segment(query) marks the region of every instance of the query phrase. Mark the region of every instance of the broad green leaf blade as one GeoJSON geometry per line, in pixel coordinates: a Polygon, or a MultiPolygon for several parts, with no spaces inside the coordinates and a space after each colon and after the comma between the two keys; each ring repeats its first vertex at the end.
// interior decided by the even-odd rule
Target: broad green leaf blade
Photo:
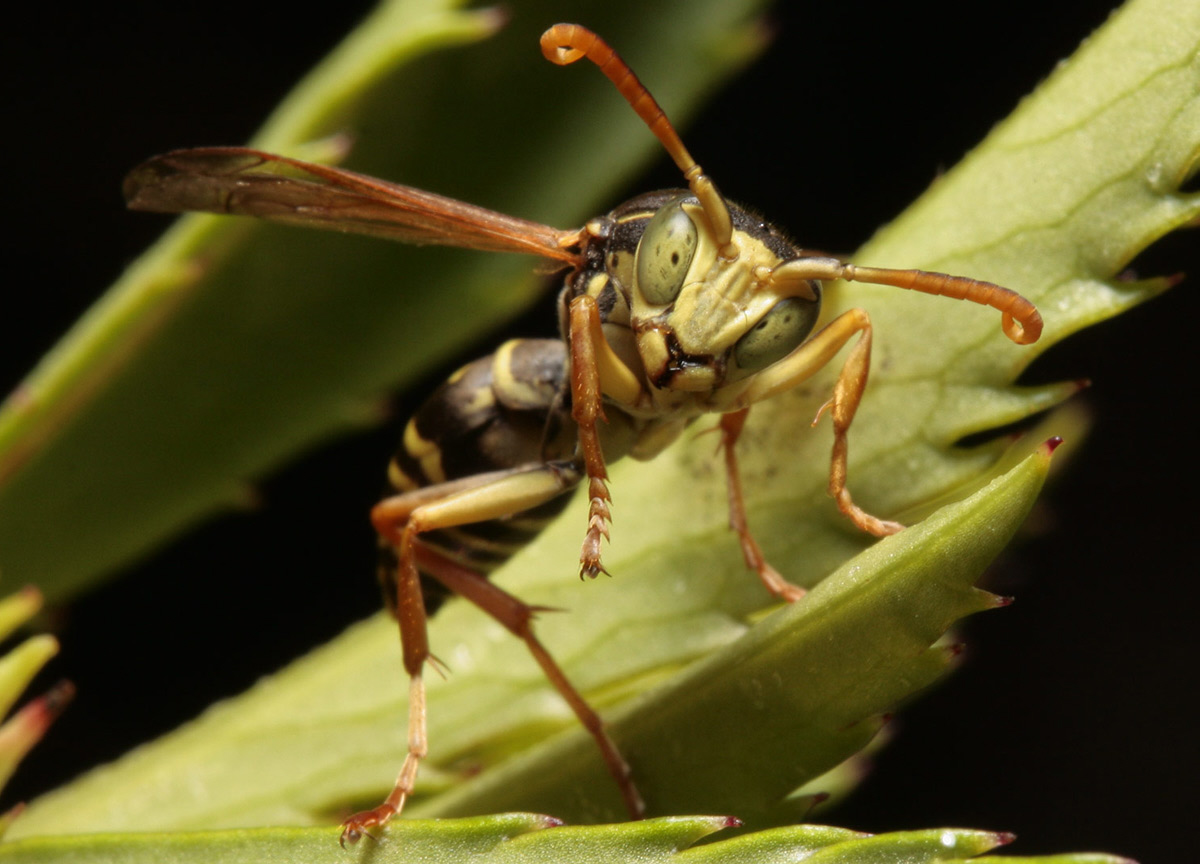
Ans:
{"type": "Polygon", "coordinates": [[[819,825],[801,825],[693,846],[698,841],[729,825],[727,817],[679,817],[593,827],[557,827],[547,818],[525,813],[448,821],[410,821],[392,825],[376,840],[367,840],[346,851],[336,849],[336,831],[329,829],[263,829],[185,834],[126,834],[37,839],[0,845],[0,861],[6,864],[71,862],[75,864],[142,864],[205,864],[218,860],[227,864],[329,860],[335,854],[340,860],[411,864],[465,860],[511,864],[610,864],[629,861],[645,864],[787,864],[801,860],[817,864],[937,864],[956,861],[1009,861],[1023,864],[1130,864],[1126,859],[1085,853],[1033,858],[976,858],[980,854],[1012,841],[1011,835],[957,828],[870,835],[819,825]]]}
{"type": "MultiPolygon", "coordinates": [[[[181,220],[137,263],[21,385],[0,411],[0,568],[11,581],[36,583],[51,600],[59,599],[151,549],[201,517],[251,501],[250,484],[296,453],[332,436],[382,419],[382,399],[546,294],[547,280],[531,257],[403,247],[382,241],[266,226],[249,219],[194,217],[181,220]],[[60,542],[68,524],[72,542],[60,542]]],[[[541,58],[536,38],[556,17],[552,3],[526,4],[501,33],[496,10],[460,11],[452,0],[392,0],[380,6],[282,105],[253,142],[262,148],[319,159],[335,157],[345,147],[327,136],[349,136],[351,168],[569,229],[610,205],[613,192],[659,145],[596,70],[557,70],[541,58]]],[[[640,8],[627,1],[607,3],[594,22],[656,85],[657,94],[681,120],[700,94],[746,61],[762,42],[749,17],[759,2],[709,2],[664,11],[639,32],[640,8]]]]}
{"type": "Polygon", "coordinates": [[[346,853],[339,849],[337,829],[283,829],[161,834],[151,832],[99,835],[80,838],[44,838],[0,845],[0,860],[11,862],[43,862],[70,861],[82,864],[121,861],[131,864],[142,861],[164,864],[191,862],[290,862],[331,860],[336,856],[342,860],[425,862],[441,862],[466,859],[484,861],[499,854],[505,845],[530,832],[539,832],[556,824],[554,820],[531,814],[509,814],[498,816],[442,823],[413,821],[390,833],[385,843],[359,845],[346,853]]]}
{"type": "MultiPolygon", "coordinates": [[[[609,715],[610,729],[636,770],[651,813],[731,812],[753,827],[789,821],[780,802],[797,787],[830,770],[863,748],[878,731],[882,715],[945,672],[957,650],[938,641],[957,619],[1002,602],[972,584],[1019,527],[1040,488],[1050,461],[1045,447],[984,490],[896,536],[884,540],[835,571],[798,603],[775,612],[735,641],[609,715]]],[[[569,814],[569,821],[620,818],[620,805],[586,736],[576,732],[490,771],[416,809],[424,814],[457,815],[511,806],[569,814]]],[[[661,593],[677,571],[630,561],[631,579],[661,593]]],[[[693,616],[680,603],[657,611],[665,632],[672,633],[693,616]]],[[[658,658],[670,649],[648,631],[639,640],[647,656],[658,658]]],[[[606,636],[596,630],[588,653],[600,654],[606,636]]],[[[652,673],[653,666],[626,669],[626,676],[652,673]]],[[[636,598],[626,607],[636,616],[636,598]]]]}
{"type": "MultiPolygon", "coordinates": [[[[623,561],[624,589],[615,581],[592,585],[621,610],[637,652],[619,650],[608,622],[567,615],[544,616],[541,630],[552,645],[573,634],[577,653],[559,655],[579,687],[599,693],[680,666],[724,639],[729,645],[609,715],[611,731],[632,761],[652,813],[728,812],[759,826],[785,820],[778,802],[792,790],[858,752],[879,729],[880,715],[942,673],[956,652],[936,642],[955,620],[997,602],[971,585],[1020,524],[1044,479],[1049,450],[1044,447],[985,490],[869,550],[821,583],[809,596],[744,632],[740,621],[759,599],[756,585],[694,584],[671,604],[645,605],[679,584],[677,570],[661,568],[653,558],[623,561]],[[703,642],[686,636],[689,631],[706,631],[703,642]]],[[[91,831],[327,822],[354,803],[379,793],[380,766],[399,766],[404,751],[402,684],[394,658],[395,626],[381,616],[180,731],[37,801],[14,829],[14,836],[91,831]]],[[[539,672],[504,630],[479,626],[478,615],[460,603],[435,618],[430,634],[435,646],[454,634],[454,651],[441,655],[453,674],[429,680],[430,738],[435,744],[423,787],[432,792],[443,772],[490,767],[475,779],[413,808],[413,814],[462,815],[517,807],[589,823],[622,818],[622,807],[591,743],[556,697],[545,692],[539,672]],[[505,753],[543,741],[507,763],[505,753]]],[[[547,538],[551,552],[533,550],[523,557],[529,570],[547,575],[527,592],[535,602],[562,607],[583,588],[538,565],[541,554],[556,558],[579,540],[569,517],[547,538]]]]}

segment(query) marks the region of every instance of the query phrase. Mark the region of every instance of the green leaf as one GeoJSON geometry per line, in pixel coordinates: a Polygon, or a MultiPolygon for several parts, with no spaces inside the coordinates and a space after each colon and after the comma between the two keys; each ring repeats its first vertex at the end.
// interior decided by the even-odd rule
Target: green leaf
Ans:
{"type": "MultiPolygon", "coordinates": [[[[967,860],[1043,864],[1128,864],[1127,860],[1101,855],[1062,855],[1043,858],[998,859],[974,857],[1012,840],[1011,836],[992,832],[949,829],[893,833],[874,836],[835,828],[805,825],[746,835],[693,847],[694,843],[731,824],[726,817],[679,817],[594,827],[556,827],[553,820],[524,813],[444,822],[405,821],[391,825],[376,841],[365,841],[342,854],[343,860],[416,864],[468,859],[483,864],[557,864],[566,860],[583,864],[635,861],[645,864],[773,864],[803,860],[815,864],[930,864],[967,860]]],[[[124,864],[199,864],[218,860],[226,864],[328,860],[337,835],[332,829],[258,829],[187,834],[122,834],[99,837],[39,838],[0,846],[0,863],[95,864],[120,861],[124,864]]]]}
{"type": "MultiPolygon", "coordinates": [[[[22,760],[41,739],[73,695],[73,686],[62,681],[47,693],[28,703],[0,726],[0,788],[6,784],[22,760]]],[[[30,637],[0,657],[0,716],[7,714],[36,675],[48,661],[58,653],[59,645],[54,637],[42,634],[30,637]]],[[[38,590],[28,587],[0,600],[0,639],[5,639],[34,616],[41,609],[42,598],[38,590]]],[[[14,813],[0,814],[0,835],[6,830],[14,813]]]]}
{"type": "MultiPolygon", "coordinates": [[[[944,672],[957,653],[954,645],[938,642],[956,619],[1003,602],[971,585],[1021,523],[1042,483],[1049,460],[1047,447],[965,502],[943,508],[924,522],[878,544],[835,571],[800,602],[770,615],[734,642],[673,677],[610,716],[611,730],[636,769],[652,813],[717,811],[735,813],[750,826],[784,823],[806,810],[810,802],[783,801],[791,791],[838,765],[866,745],[879,729],[882,714],[944,672]]],[[[569,813],[572,819],[617,818],[620,804],[605,788],[604,777],[585,737],[577,734],[540,747],[441,796],[419,811],[451,816],[508,806],[569,813]],[[596,801],[597,790],[604,792],[603,807],[596,801]]],[[[707,610],[676,607],[661,611],[663,638],[647,631],[639,641],[651,658],[667,653],[678,640],[666,641],[707,610]]],[[[661,595],[675,570],[631,565],[633,577],[661,595]]],[[[649,674],[651,667],[627,669],[626,675],[649,674]]],[[[637,618],[637,591],[626,612],[637,618]]],[[[595,634],[595,653],[599,653],[604,634],[595,634]]],[[[712,550],[700,547],[697,558],[712,550]]]]}

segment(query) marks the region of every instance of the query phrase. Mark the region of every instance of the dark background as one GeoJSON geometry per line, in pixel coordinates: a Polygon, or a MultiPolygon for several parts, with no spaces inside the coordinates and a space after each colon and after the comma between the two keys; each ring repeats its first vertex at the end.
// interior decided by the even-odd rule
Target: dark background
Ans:
{"type": "MultiPolygon", "coordinates": [[[[1023,855],[1096,848],[1152,861],[1186,860],[1183,829],[1194,824],[1192,784],[1200,769],[1194,732],[1196,566],[1184,543],[1196,521],[1192,507],[1197,423],[1185,406],[1193,400],[1195,284],[1187,281],[1165,297],[1052,350],[1027,373],[1028,382],[1089,376],[1096,385],[1083,397],[1096,416],[1095,429],[1070,468],[1047,493],[1035,520],[1040,530],[996,565],[990,587],[1019,599],[1011,608],[969,622],[966,668],[899,716],[896,740],[879,758],[876,771],[847,804],[821,819],[868,831],[952,825],[1016,831],[1023,855]]],[[[0,62],[8,90],[5,149],[9,276],[1,310],[0,388],[8,389],[163,226],[158,220],[126,216],[117,191],[123,172],[147,155],[177,146],[245,141],[281,95],[367,11],[365,0],[327,5],[318,16],[282,16],[277,6],[215,0],[201,9],[155,3],[54,7],[54,20],[8,30],[0,62]]],[[[756,205],[812,247],[851,251],[955,161],[1109,14],[1108,0],[879,4],[784,3],[775,14],[779,35],[767,58],[720,94],[684,138],[727,193],[756,205]],[[835,128],[797,135],[774,132],[780,91],[801,98],[814,116],[836,117],[835,128]],[[757,134],[729,137],[734,115],[766,117],[757,134]],[[901,129],[885,146],[868,131],[879,127],[901,129]]],[[[261,513],[220,519],[60,614],[65,649],[46,678],[71,677],[81,690],[77,702],[13,780],[5,801],[32,796],[195,715],[216,698],[231,695],[377,608],[371,534],[365,518],[396,435],[395,427],[323,449],[264,484],[261,513]],[[305,585],[304,576],[358,560],[363,579],[332,592],[305,585]],[[258,612],[268,605],[293,623],[265,633],[258,612]],[[220,633],[221,660],[213,663],[212,635],[220,633]],[[140,664],[136,681],[124,667],[132,657],[140,664]]],[[[1195,234],[1170,238],[1136,264],[1142,275],[1200,269],[1195,234]]],[[[664,163],[631,192],[679,183],[664,163]]]]}

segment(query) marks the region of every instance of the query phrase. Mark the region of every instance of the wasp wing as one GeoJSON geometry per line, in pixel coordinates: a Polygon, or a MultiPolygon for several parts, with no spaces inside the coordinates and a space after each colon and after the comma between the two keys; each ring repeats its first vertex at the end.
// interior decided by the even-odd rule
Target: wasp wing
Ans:
{"type": "Polygon", "coordinates": [[[154,157],[130,171],[122,187],[129,208],[159,212],[195,211],[252,216],[277,222],[387,238],[420,245],[433,244],[485,250],[529,253],[569,263],[579,262],[579,252],[571,247],[579,240],[579,232],[563,231],[414,188],[392,183],[342,169],[310,163],[248,148],[224,147],[181,150],[154,157]]]}

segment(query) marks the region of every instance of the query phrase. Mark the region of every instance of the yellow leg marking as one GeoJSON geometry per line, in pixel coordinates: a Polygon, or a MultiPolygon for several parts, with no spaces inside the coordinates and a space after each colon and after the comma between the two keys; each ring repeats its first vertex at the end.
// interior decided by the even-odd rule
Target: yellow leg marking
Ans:
{"type": "Polygon", "coordinates": [[[372,509],[372,521],[379,533],[395,545],[400,543],[402,530],[409,529],[416,533],[474,523],[511,515],[541,504],[576,486],[580,479],[580,471],[568,463],[533,463],[517,468],[483,474],[386,498],[372,509]]]}
{"type": "Polygon", "coordinates": [[[582,327],[591,346],[592,361],[597,371],[599,388],[602,394],[623,405],[635,405],[643,394],[643,387],[638,378],[619,357],[609,344],[604,335],[598,307],[594,298],[589,295],[583,295],[574,299],[571,304],[571,328],[574,333],[577,325],[582,327]]]}

